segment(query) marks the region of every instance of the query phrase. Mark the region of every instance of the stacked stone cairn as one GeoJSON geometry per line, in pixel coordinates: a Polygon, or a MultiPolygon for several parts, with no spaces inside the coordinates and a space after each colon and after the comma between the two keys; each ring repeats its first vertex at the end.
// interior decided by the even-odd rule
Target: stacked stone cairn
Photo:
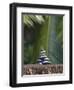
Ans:
{"type": "Polygon", "coordinates": [[[51,62],[48,57],[47,58],[46,51],[43,49],[41,49],[40,52],[39,59],[38,57],[37,63],[40,64],[51,64],[51,62]]]}

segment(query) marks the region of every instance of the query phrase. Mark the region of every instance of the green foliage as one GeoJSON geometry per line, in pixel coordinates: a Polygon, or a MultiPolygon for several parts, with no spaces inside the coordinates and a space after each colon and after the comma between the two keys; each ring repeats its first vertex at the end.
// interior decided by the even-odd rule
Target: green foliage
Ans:
{"type": "Polygon", "coordinates": [[[42,16],[43,15],[23,15],[23,22],[24,22],[26,26],[31,27],[31,26],[34,27],[34,23],[39,23],[40,25],[43,21],[44,23],[44,20],[42,16]]]}
{"type": "Polygon", "coordinates": [[[61,17],[63,16],[58,17],[60,16],[52,16],[50,28],[51,28],[50,34],[49,38],[50,36],[49,43],[49,50],[48,48],[49,52],[50,55],[49,55],[52,62],[52,63],[56,64],[56,63],[60,64],[58,63],[63,63],[63,52],[62,43],[60,42],[63,42],[63,37],[59,37],[59,36],[61,32],[61,36],[63,36],[62,34],[63,30],[62,29],[63,25],[62,27],[63,24],[60,19],[60,17],[61,17]],[[61,22],[61,26],[60,24],[61,22]]]}
{"type": "Polygon", "coordinates": [[[24,33],[24,43],[25,41],[24,46],[24,64],[36,63],[37,61],[38,55],[39,57],[40,49],[43,48],[47,51],[46,52],[47,56],[51,59],[51,62],[55,64],[58,63],[63,63],[63,46],[62,48],[63,44],[63,16],[55,16],[39,15],[25,15],[24,13],[23,17],[24,33]]]}

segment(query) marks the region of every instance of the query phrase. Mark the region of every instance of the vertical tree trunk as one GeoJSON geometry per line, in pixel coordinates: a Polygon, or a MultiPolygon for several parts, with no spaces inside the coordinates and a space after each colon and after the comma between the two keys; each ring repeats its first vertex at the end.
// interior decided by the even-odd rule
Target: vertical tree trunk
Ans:
{"type": "Polygon", "coordinates": [[[48,27],[49,29],[50,20],[50,16],[48,16],[45,20],[45,21],[41,28],[37,31],[37,35],[36,39],[33,50],[33,61],[35,64],[39,56],[40,50],[42,48],[44,48],[46,51],[47,56],[48,54],[48,40],[49,36],[48,38],[49,34],[49,30],[48,27]]]}

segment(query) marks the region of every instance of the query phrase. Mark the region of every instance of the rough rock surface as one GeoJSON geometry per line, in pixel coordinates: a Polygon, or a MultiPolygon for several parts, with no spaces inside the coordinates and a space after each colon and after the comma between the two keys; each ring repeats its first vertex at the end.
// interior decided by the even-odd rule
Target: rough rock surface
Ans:
{"type": "Polygon", "coordinates": [[[26,65],[23,65],[23,71],[22,69],[23,75],[31,75],[44,74],[50,74],[59,73],[63,73],[63,65],[61,64],[49,64],[45,65],[35,64],[30,64],[26,65]]]}

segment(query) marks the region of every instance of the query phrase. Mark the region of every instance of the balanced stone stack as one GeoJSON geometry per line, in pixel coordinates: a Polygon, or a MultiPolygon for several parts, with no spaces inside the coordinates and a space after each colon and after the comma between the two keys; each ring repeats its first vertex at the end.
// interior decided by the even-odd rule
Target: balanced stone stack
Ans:
{"type": "Polygon", "coordinates": [[[46,51],[43,49],[41,49],[40,54],[38,60],[37,59],[38,64],[51,64],[51,62],[47,56],[46,55],[46,51]]]}

